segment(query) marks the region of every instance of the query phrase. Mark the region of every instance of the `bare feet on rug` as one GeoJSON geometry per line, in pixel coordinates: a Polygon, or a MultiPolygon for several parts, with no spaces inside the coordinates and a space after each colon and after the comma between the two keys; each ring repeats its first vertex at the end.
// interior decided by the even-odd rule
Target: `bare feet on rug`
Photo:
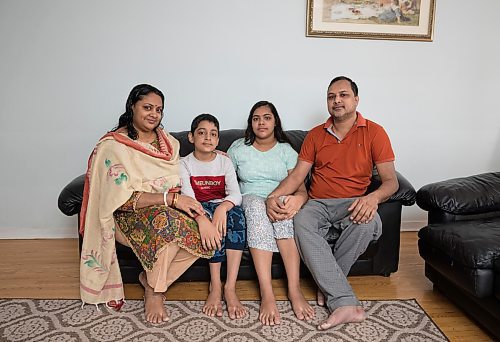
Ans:
{"type": "Polygon", "coordinates": [[[366,317],[366,314],[363,309],[359,306],[343,306],[345,307],[340,307],[336,309],[333,313],[331,313],[327,320],[321,323],[318,327],[319,330],[326,330],[337,325],[345,323],[358,323],[364,321],[366,317]]]}
{"type": "Polygon", "coordinates": [[[313,307],[311,307],[304,297],[300,289],[292,291],[289,290],[288,297],[291,303],[295,316],[300,320],[307,320],[312,319],[315,315],[315,311],[313,307]]]}
{"type": "Polygon", "coordinates": [[[278,309],[276,303],[274,296],[272,296],[267,298],[265,297],[262,298],[261,301],[259,317],[260,322],[265,325],[272,325],[270,326],[276,325],[281,323],[281,317],[278,309]]]}
{"type": "Polygon", "coordinates": [[[145,315],[146,321],[154,324],[165,322],[169,320],[169,318],[164,306],[164,302],[165,298],[163,293],[154,292],[153,288],[147,283],[146,275],[145,272],[141,272],[139,276],[139,280],[141,284],[145,290],[144,296],[145,308],[145,315]]]}
{"type": "Polygon", "coordinates": [[[317,305],[320,306],[325,306],[325,297],[322,291],[318,288],[317,291],[317,305]]]}
{"type": "Polygon", "coordinates": [[[225,300],[229,318],[232,319],[237,319],[245,317],[247,313],[247,311],[238,298],[234,287],[230,287],[224,286],[224,300],[225,300]]]}
{"type": "Polygon", "coordinates": [[[201,311],[208,316],[213,317],[215,316],[220,317],[223,315],[222,302],[222,293],[221,286],[214,286],[210,285],[209,294],[201,311]]]}

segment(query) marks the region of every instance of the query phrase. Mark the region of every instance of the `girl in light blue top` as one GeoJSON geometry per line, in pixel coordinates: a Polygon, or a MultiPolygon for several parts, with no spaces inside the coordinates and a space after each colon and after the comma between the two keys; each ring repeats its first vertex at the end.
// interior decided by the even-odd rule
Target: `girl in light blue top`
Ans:
{"type": "Polygon", "coordinates": [[[298,319],[311,319],[314,315],[314,311],[304,298],[300,288],[299,275],[300,257],[294,240],[293,217],[307,200],[307,193],[304,186],[292,195],[281,198],[283,207],[287,209],[287,214],[281,214],[274,211],[266,212],[266,198],[288,174],[294,168],[297,161],[297,154],[291,146],[289,140],[283,131],[280,118],[274,105],[267,101],[260,101],[253,106],[250,112],[245,137],[237,140],[229,148],[228,153],[233,162],[240,181],[240,187],[243,198],[242,206],[245,212],[247,228],[247,240],[258,277],[261,296],[261,302],[259,320],[265,325],[272,325],[279,324],[281,320],[272,288],[271,265],[273,252],[280,252],[287,273],[288,285],[288,295],[294,312],[298,319]]]}

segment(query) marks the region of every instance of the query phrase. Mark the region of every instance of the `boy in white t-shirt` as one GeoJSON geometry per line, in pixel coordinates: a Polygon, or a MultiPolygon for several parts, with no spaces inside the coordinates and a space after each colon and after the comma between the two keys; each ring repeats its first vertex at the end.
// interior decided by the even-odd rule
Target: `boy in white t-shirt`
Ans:
{"type": "Polygon", "coordinates": [[[212,221],[219,231],[222,247],[209,261],[211,279],[209,295],[202,310],[208,316],[222,316],[222,298],[225,300],[229,317],[235,319],[244,317],[247,313],[236,294],[236,281],[243,250],[246,244],[246,229],[244,213],[240,206],[242,198],[233,164],[230,158],[224,154],[215,151],[219,141],[219,122],[212,114],[200,114],[193,120],[188,138],[190,142],[194,144],[194,152],[181,159],[180,171],[182,182],[182,194],[195,198],[202,204],[206,212],[210,214],[212,221]],[[221,262],[226,258],[227,274],[225,285],[222,289],[221,274],[221,262]]]}

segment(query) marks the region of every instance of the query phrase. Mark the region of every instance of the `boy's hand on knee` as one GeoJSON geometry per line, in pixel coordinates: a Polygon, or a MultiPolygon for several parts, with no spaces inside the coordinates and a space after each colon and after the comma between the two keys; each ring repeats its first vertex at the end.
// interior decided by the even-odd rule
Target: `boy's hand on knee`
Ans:
{"type": "Polygon", "coordinates": [[[224,201],[217,207],[214,213],[213,217],[212,222],[217,228],[220,235],[220,239],[224,238],[226,236],[227,232],[227,212],[233,208],[234,206],[231,202],[227,201],[224,201]]]}
{"type": "Polygon", "coordinates": [[[217,229],[211,221],[205,216],[199,216],[195,219],[197,220],[200,236],[202,247],[206,250],[216,250],[214,249],[221,250],[221,241],[219,237],[219,233],[217,229]]]}

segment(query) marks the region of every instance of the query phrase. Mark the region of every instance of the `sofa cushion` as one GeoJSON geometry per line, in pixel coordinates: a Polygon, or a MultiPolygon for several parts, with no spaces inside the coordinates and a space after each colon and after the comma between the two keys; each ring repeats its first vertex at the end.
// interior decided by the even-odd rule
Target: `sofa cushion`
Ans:
{"type": "Polygon", "coordinates": [[[464,266],[474,268],[492,269],[494,261],[500,257],[500,221],[488,220],[467,221],[439,224],[431,224],[419,231],[419,238],[423,240],[426,244],[440,250],[445,254],[455,263],[459,263],[464,266]]]}
{"type": "Polygon", "coordinates": [[[419,230],[419,252],[426,262],[448,279],[464,290],[479,298],[485,298],[494,294],[495,290],[495,274],[494,267],[497,267],[495,263],[500,255],[500,222],[491,220],[477,220],[472,221],[462,221],[451,223],[431,224],[419,230]]]}

